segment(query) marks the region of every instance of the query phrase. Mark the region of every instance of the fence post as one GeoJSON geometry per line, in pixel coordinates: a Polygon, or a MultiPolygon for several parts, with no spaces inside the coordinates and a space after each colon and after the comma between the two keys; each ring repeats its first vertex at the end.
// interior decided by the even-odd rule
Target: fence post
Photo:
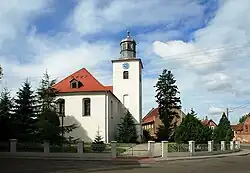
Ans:
{"type": "Polygon", "coordinates": [[[44,141],[44,153],[50,153],[50,145],[49,141],[44,141]]]}
{"type": "Polygon", "coordinates": [[[148,150],[150,154],[150,157],[154,157],[154,147],[155,141],[148,141],[148,150]]]}
{"type": "Polygon", "coordinates": [[[235,148],[235,141],[230,141],[230,149],[232,152],[235,148]]]}
{"type": "Polygon", "coordinates": [[[225,141],[221,141],[221,151],[225,151],[225,141]]]}
{"type": "Polygon", "coordinates": [[[17,139],[10,139],[10,151],[11,153],[15,153],[17,149],[17,139]]]}
{"type": "Polygon", "coordinates": [[[162,141],[162,147],[161,145],[162,150],[161,148],[162,154],[161,153],[162,157],[167,157],[168,151],[168,141],[162,141]]]}
{"type": "Polygon", "coordinates": [[[240,141],[235,141],[235,146],[238,151],[240,148],[240,141]]]}
{"type": "Polygon", "coordinates": [[[111,156],[112,158],[116,158],[117,152],[117,142],[115,141],[111,141],[111,156]]]}
{"type": "Polygon", "coordinates": [[[213,141],[208,141],[208,152],[212,152],[213,150],[213,141]]]}
{"type": "Polygon", "coordinates": [[[191,155],[195,152],[195,141],[189,141],[189,151],[191,155]]]}
{"type": "Polygon", "coordinates": [[[79,141],[77,146],[77,150],[78,154],[82,155],[83,154],[83,150],[84,144],[83,146],[83,141],[79,141]]]}

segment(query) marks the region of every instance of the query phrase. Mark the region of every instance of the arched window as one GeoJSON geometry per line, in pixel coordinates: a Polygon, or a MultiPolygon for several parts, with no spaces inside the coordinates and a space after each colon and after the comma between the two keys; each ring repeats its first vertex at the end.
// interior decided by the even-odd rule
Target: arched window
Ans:
{"type": "Polygon", "coordinates": [[[90,98],[83,98],[82,101],[82,116],[90,116],[91,106],[91,102],[90,98]]]}
{"type": "Polygon", "coordinates": [[[123,104],[128,110],[129,106],[129,96],[130,95],[126,94],[124,95],[123,96],[123,104]]]}
{"type": "Polygon", "coordinates": [[[127,71],[123,71],[123,79],[128,79],[129,77],[129,72],[127,71]]]}
{"type": "Polygon", "coordinates": [[[65,99],[61,99],[61,98],[57,100],[57,111],[60,116],[64,115],[63,116],[66,114],[65,113],[65,99]]]}

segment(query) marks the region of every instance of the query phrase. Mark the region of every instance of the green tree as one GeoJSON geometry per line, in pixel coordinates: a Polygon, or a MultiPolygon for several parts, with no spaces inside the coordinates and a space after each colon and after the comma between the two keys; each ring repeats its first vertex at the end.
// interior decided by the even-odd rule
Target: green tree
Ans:
{"type": "Polygon", "coordinates": [[[147,141],[151,140],[151,138],[150,134],[148,130],[143,130],[143,134],[144,142],[149,142],[147,141]]]}
{"type": "Polygon", "coordinates": [[[244,122],[249,115],[250,114],[247,114],[243,116],[239,119],[239,123],[241,124],[244,123],[244,122]]]}
{"type": "Polygon", "coordinates": [[[0,101],[0,135],[0,141],[7,141],[12,138],[16,138],[15,133],[14,135],[15,129],[15,128],[14,124],[12,111],[13,107],[13,101],[10,95],[10,93],[5,87],[1,94],[0,101]]]}
{"type": "Polygon", "coordinates": [[[156,90],[156,101],[158,104],[160,118],[163,124],[164,125],[159,127],[157,135],[158,135],[158,140],[169,140],[177,124],[173,121],[175,117],[179,118],[177,110],[182,108],[181,107],[181,102],[180,97],[176,96],[179,94],[178,88],[176,84],[175,85],[176,81],[173,74],[169,70],[165,69],[164,69],[162,73],[159,77],[157,82],[155,86],[156,90]]]}
{"type": "Polygon", "coordinates": [[[3,70],[1,66],[0,67],[0,80],[2,78],[3,74],[3,70]]]}
{"type": "Polygon", "coordinates": [[[17,98],[13,101],[15,101],[14,106],[14,115],[15,121],[17,124],[18,141],[33,141],[34,139],[35,124],[37,120],[37,107],[36,96],[31,88],[31,85],[27,79],[17,93],[17,98]]]}
{"type": "Polygon", "coordinates": [[[60,144],[66,140],[66,139],[63,135],[63,133],[67,133],[71,131],[76,128],[77,128],[77,124],[70,124],[72,125],[62,127],[60,124],[60,120],[59,115],[57,111],[57,104],[56,97],[58,93],[58,91],[53,87],[56,83],[56,80],[51,80],[50,77],[46,71],[37,92],[38,96],[39,104],[39,119],[37,123],[36,122],[37,129],[38,127],[37,135],[40,141],[49,140],[51,143],[60,144]]]}
{"type": "Polygon", "coordinates": [[[228,142],[232,140],[233,136],[233,131],[231,127],[230,122],[227,117],[225,113],[223,113],[219,123],[217,127],[214,129],[213,138],[216,143],[220,143],[220,141],[224,141],[228,142]]]}
{"type": "Polygon", "coordinates": [[[175,131],[175,141],[178,143],[187,143],[192,140],[199,144],[204,144],[211,140],[213,131],[208,127],[202,124],[202,122],[195,116],[197,115],[193,109],[192,109],[190,113],[187,114],[180,125],[180,126],[177,127],[175,131]]]}
{"type": "Polygon", "coordinates": [[[133,117],[129,111],[126,111],[125,115],[121,118],[121,122],[118,126],[117,133],[117,141],[123,143],[133,143],[137,142],[137,133],[136,128],[133,117]]]}

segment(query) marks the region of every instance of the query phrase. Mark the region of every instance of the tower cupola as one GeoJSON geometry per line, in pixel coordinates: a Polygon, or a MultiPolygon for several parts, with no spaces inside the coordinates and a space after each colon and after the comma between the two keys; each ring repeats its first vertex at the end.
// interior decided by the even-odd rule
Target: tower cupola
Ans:
{"type": "Polygon", "coordinates": [[[136,41],[130,36],[130,32],[128,30],[127,33],[127,37],[120,42],[121,49],[120,53],[121,55],[121,59],[131,59],[136,58],[136,41]]]}

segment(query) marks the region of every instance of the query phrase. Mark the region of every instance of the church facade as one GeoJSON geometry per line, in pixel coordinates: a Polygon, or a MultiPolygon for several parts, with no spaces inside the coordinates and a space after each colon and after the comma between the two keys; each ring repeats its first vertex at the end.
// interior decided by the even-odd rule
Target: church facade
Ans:
{"type": "Polygon", "coordinates": [[[93,141],[98,130],[102,136],[104,141],[107,143],[115,139],[115,135],[117,130],[117,126],[127,110],[131,113],[134,118],[139,138],[141,138],[142,134],[142,71],[143,67],[141,59],[136,57],[136,42],[128,33],[127,37],[120,42],[121,49],[120,54],[120,58],[112,60],[113,67],[112,86],[105,86],[100,83],[87,69],[83,68],[65,78],[54,86],[59,92],[57,97],[58,103],[58,110],[60,114],[65,116],[61,120],[62,125],[68,125],[74,123],[78,124],[78,128],[69,133],[65,134],[65,136],[76,138],[80,138],[81,140],[89,142],[93,141]]]}

